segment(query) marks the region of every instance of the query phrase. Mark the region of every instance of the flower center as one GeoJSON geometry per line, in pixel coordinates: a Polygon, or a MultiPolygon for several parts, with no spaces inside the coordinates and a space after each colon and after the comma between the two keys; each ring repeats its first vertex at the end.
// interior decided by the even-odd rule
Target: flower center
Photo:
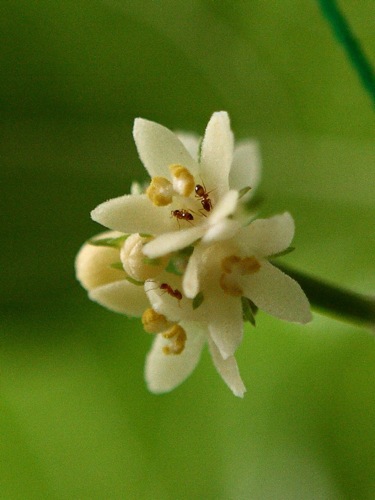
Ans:
{"type": "Polygon", "coordinates": [[[261,266],[258,260],[253,256],[242,258],[236,255],[232,255],[224,258],[221,262],[222,273],[219,280],[220,286],[226,294],[236,297],[240,297],[243,296],[243,290],[240,284],[241,276],[253,274],[259,270],[261,266]]]}
{"type": "Polygon", "coordinates": [[[173,164],[168,167],[171,173],[172,181],[171,183],[167,178],[159,176],[153,177],[146,191],[147,196],[155,206],[166,206],[172,203],[173,195],[176,194],[186,197],[190,196],[194,189],[195,185],[194,177],[187,168],[179,164],[173,164]]]}

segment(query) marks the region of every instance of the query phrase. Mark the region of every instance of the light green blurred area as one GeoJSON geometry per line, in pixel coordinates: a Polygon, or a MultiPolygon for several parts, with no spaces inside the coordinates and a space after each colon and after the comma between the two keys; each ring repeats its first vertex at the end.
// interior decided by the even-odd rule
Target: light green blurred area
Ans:
{"type": "MultiPolygon", "coordinates": [[[[249,329],[237,357],[248,391],[243,401],[235,398],[218,377],[206,352],[193,376],[171,394],[157,397],[148,393],[143,382],[143,363],[151,341],[136,320],[129,320],[92,304],[74,279],[74,257],[83,241],[102,229],[89,220],[89,211],[104,200],[128,192],[131,180],[146,178],[131,138],[133,118],[143,116],[173,128],[202,132],[213,110],[228,110],[237,137],[256,136],[262,147],[264,215],[289,210],[297,221],[296,251],[284,259],[288,264],[362,292],[374,292],[375,167],[374,115],[370,100],[323,19],[315,2],[271,1],[94,1],[3,0],[1,17],[2,57],[0,64],[2,245],[1,260],[1,326],[0,499],[12,499],[373,499],[375,495],[375,348],[372,333],[318,316],[306,327],[281,323],[259,312],[256,329],[249,329]]],[[[339,3],[362,42],[369,58],[375,64],[374,2],[345,0],[339,3]]]]}

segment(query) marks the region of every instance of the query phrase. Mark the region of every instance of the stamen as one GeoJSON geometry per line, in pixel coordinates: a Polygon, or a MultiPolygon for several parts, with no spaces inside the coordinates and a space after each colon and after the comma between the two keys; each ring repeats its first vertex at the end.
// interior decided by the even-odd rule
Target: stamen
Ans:
{"type": "Polygon", "coordinates": [[[260,269],[261,266],[259,262],[254,256],[250,256],[242,259],[238,267],[241,274],[245,275],[252,274],[256,272],[260,269]]]}
{"type": "Polygon", "coordinates": [[[234,280],[229,277],[227,273],[222,273],[222,274],[219,281],[220,285],[224,292],[231,296],[236,297],[240,297],[244,294],[243,290],[234,280]]]}
{"type": "Polygon", "coordinates": [[[232,256],[228,256],[223,259],[221,263],[221,266],[224,273],[231,273],[233,269],[233,267],[241,262],[241,258],[237,256],[233,255],[232,256]]]}
{"type": "Polygon", "coordinates": [[[184,197],[188,197],[193,192],[195,185],[194,177],[187,168],[179,164],[173,164],[169,166],[169,167],[173,180],[173,187],[176,192],[184,197]]]}
{"type": "Polygon", "coordinates": [[[147,333],[153,333],[157,334],[171,327],[172,323],[168,321],[164,315],[157,313],[153,308],[149,308],[144,311],[142,318],[142,322],[144,329],[147,333]]]}
{"type": "Polygon", "coordinates": [[[147,195],[154,205],[159,206],[164,206],[169,205],[172,201],[173,191],[173,187],[170,181],[163,177],[154,177],[146,191],[147,195]]]}
{"type": "Polygon", "coordinates": [[[170,329],[162,334],[164,338],[169,339],[172,341],[170,344],[163,347],[163,353],[167,355],[177,355],[182,353],[185,347],[186,340],[187,338],[185,330],[178,324],[174,324],[170,329]]]}
{"type": "Polygon", "coordinates": [[[239,284],[241,276],[252,274],[260,270],[261,265],[257,259],[253,256],[242,258],[236,255],[232,255],[224,258],[221,262],[221,267],[223,272],[220,277],[219,283],[224,292],[232,296],[239,297],[243,295],[243,290],[239,284]]]}

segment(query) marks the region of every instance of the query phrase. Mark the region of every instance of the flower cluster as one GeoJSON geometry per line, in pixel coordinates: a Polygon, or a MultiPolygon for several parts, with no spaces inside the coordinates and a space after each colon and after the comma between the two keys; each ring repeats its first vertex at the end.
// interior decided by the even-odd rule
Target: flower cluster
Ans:
{"type": "Polygon", "coordinates": [[[156,336],[146,361],[145,376],[149,389],[156,393],[168,392],[181,383],[196,368],[203,346],[207,343],[217,370],[234,394],[242,397],[245,390],[234,355],[242,339],[244,318],[253,321],[253,314],[257,307],[283,320],[305,323],[312,318],[305,294],[297,283],[270,263],[270,259],[288,250],[294,235],[294,222],[290,214],[286,213],[266,219],[257,219],[249,210],[252,195],[259,181],[260,161],[256,142],[243,141],[235,145],[227,113],[217,112],[212,115],[202,140],[190,134],[175,134],[159,124],[142,119],[135,119],[134,137],[139,155],[152,180],[145,190],[135,184],[131,194],[112,199],[98,206],[91,214],[93,219],[111,230],[98,236],[83,246],[76,259],[77,277],[89,293],[90,298],[115,311],[141,318],[145,331],[156,336]]]}

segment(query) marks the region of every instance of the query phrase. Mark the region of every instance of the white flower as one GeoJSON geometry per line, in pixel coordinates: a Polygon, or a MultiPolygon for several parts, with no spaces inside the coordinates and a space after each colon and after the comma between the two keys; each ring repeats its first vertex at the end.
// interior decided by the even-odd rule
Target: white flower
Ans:
{"type": "Polygon", "coordinates": [[[243,141],[234,148],[228,115],[223,111],[212,114],[201,144],[195,135],[181,133],[177,135],[158,124],[142,119],[135,120],[134,137],[139,155],[152,179],[144,194],[140,184],[132,185],[132,194],[110,200],[98,206],[92,213],[92,219],[118,232],[100,236],[109,239],[110,248],[98,246],[109,242],[105,240],[84,246],[77,257],[76,264],[77,277],[88,291],[90,298],[113,310],[134,316],[141,316],[145,331],[156,336],[146,360],[145,377],[150,391],[158,393],[170,391],[184,381],[195,368],[204,345],[208,345],[216,369],[236,396],[243,397],[245,390],[234,355],[243,337],[243,318],[253,320],[251,309],[255,307],[284,320],[305,323],[311,319],[309,304],[300,286],[271,263],[271,259],[288,249],[294,235],[294,222],[289,213],[250,222],[243,218],[243,206],[247,203],[259,181],[260,163],[257,146],[253,141],[243,141]]]}
{"type": "Polygon", "coordinates": [[[219,112],[213,114],[207,126],[198,159],[199,141],[194,136],[180,133],[180,138],[168,129],[156,123],[139,118],[135,120],[133,133],[139,155],[151,178],[151,183],[146,194],[137,194],[125,195],[108,201],[98,206],[91,215],[94,220],[111,229],[127,233],[140,233],[151,234],[156,237],[144,247],[144,253],[152,259],[184,248],[199,240],[205,243],[218,241],[229,238],[239,229],[241,223],[229,217],[235,213],[239,197],[239,190],[247,186],[251,187],[250,196],[259,181],[260,160],[256,144],[252,141],[244,141],[234,148],[233,137],[227,113],[219,112]]]}
{"type": "Polygon", "coordinates": [[[258,219],[240,230],[232,239],[209,246],[200,246],[191,257],[182,282],[176,278],[170,283],[184,292],[183,298],[179,301],[169,294],[161,294],[158,287],[146,285],[146,291],[154,310],[182,326],[186,333],[184,354],[165,362],[162,353],[162,348],[169,340],[160,335],[156,338],[146,364],[146,379],[150,388],[155,392],[163,392],[171,389],[183,381],[196,366],[203,346],[207,341],[216,368],[235,395],[242,397],[246,389],[240,376],[234,354],[242,339],[243,333],[243,307],[248,299],[259,308],[281,319],[294,322],[306,323],[311,320],[309,304],[303,291],[297,283],[270,263],[268,258],[285,250],[289,247],[294,235],[294,223],[290,214],[286,213],[267,219],[258,219]],[[194,299],[200,297],[201,303],[197,308],[193,307],[194,299]]]}
{"type": "Polygon", "coordinates": [[[208,341],[211,354],[217,370],[235,394],[242,397],[245,390],[234,357],[224,360],[215,345],[210,339],[206,323],[202,321],[202,314],[190,315],[188,321],[180,321],[180,310],[177,315],[175,309],[181,306],[185,316],[187,310],[194,312],[191,305],[192,301],[185,298],[181,299],[164,292],[159,286],[168,282],[168,287],[177,292],[181,285],[181,277],[162,271],[160,266],[152,266],[139,261],[140,256],[139,245],[143,238],[136,234],[129,236],[123,243],[124,235],[111,231],[102,233],[83,245],[76,258],[76,277],[89,293],[89,297],[110,310],[132,316],[141,317],[146,332],[157,334],[151,350],[146,360],[145,377],[150,391],[157,393],[168,392],[184,381],[190,374],[198,363],[203,346],[208,341]],[[160,302],[165,297],[164,307],[159,308],[154,299],[152,303],[157,306],[151,309],[145,289],[160,302]],[[149,272],[146,285],[134,284],[136,276],[145,276],[145,272],[149,272]],[[120,241],[117,246],[105,246],[113,242],[120,241]],[[161,312],[169,302],[166,315],[161,312]],[[128,273],[118,267],[121,262],[128,273]]]}

